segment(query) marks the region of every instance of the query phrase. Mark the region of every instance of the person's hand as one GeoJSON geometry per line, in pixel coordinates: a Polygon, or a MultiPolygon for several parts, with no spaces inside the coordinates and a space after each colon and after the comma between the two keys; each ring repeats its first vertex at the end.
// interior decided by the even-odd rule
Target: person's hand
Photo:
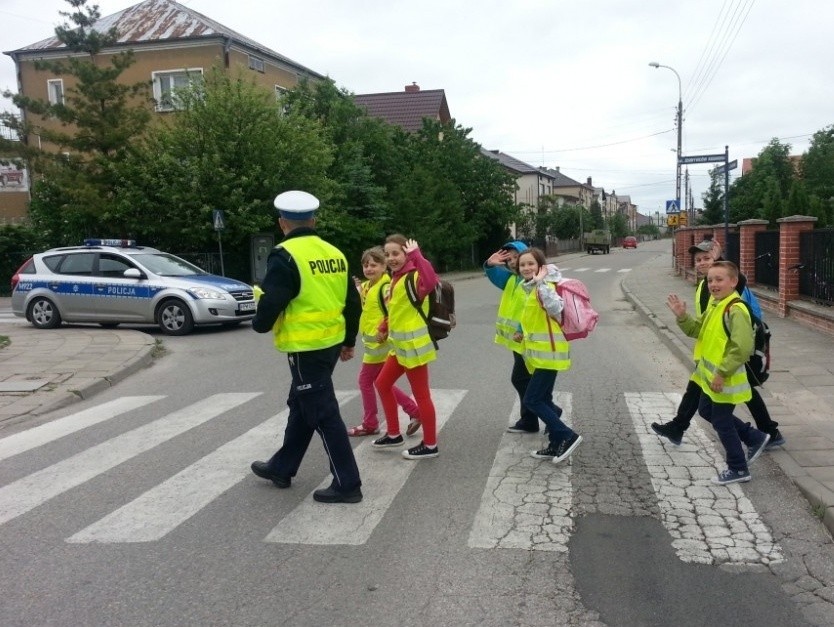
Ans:
{"type": "Polygon", "coordinates": [[[354,347],[348,347],[344,346],[341,348],[340,359],[342,361],[348,361],[354,357],[354,351],[355,351],[354,347]]]}
{"type": "Polygon", "coordinates": [[[407,239],[405,244],[403,247],[404,252],[407,254],[411,253],[411,252],[419,250],[419,245],[417,241],[413,239],[407,239]]]}
{"type": "Polygon", "coordinates": [[[722,392],[724,385],[724,377],[717,373],[710,383],[710,389],[714,392],[718,393],[722,392]]]}
{"type": "Polygon", "coordinates": [[[519,332],[515,332],[513,335],[513,341],[517,342],[519,343],[523,341],[523,333],[519,332]]]}
{"type": "Polygon", "coordinates": [[[489,266],[496,266],[503,265],[511,258],[511,254],[508,250],[501,249],[492,254],[487,260],[486,263],[489,266]]]}
{"type": "Polygon", "coordinates": [[[676,318],[682,318],[686,313],[686,305],[684,301],[680,299],[679,295],[674,294],[670,294],[667,299],[667,305],[671,311],[675,314],[676,318]]]}
{"type": "Polygon", "coordinates": [[[386,341],[387,339],[387,333],[379,332],[378,332],[375,337],[376,342],[378,343],[382,343],[386,341]]]}
{"type": "Polygon", "coordinates": [[[356,289],[361,291],[361,288],[362,282],[360,278],[354,275],[352,278],[356,289]]]}
{"type": "Polygon", "coordinates": [[[544,280],[548,273],[548,269],[546,265],[542,265],[539,269],[537,273],[534,278],[535,281],[539,283],[544,280]]]}

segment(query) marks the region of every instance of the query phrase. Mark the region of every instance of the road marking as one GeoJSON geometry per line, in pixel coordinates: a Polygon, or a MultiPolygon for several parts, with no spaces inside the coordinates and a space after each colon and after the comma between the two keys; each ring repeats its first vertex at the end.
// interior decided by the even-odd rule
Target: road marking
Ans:
{"type": "Polygon", "coordinates": [[[577,268],[572,271],[574,272],[582,272],[590,270],[592,268],[586,267],[582,267],[584,268],[577,268]]]}
{"type": "Polygon", "coordinates": [[[631,268],[626,268],[616,271],[619,273],[624,273],[629,272],[633,269],[631,268]]]}
{"type": "Polygon", "coordinates": [[[215,395],[88,449],[76,455],[0,488],[0,525],[16,517],[136,456],[219,415],[260,395],[260,393],[226,393],[215,395]]]}
{"type": "Polygon", "coordinates": [[[710,481],[725,465],[723,453],[719,454],[714,443],[701,427],[699,417],[695,418],[686,432],[682,446],[676,448],[652,432],[650,422],[665,422],[673,414],[682,397],[678,394],[664,393],[626,393],[625,398],[658,502],[662,522],[673,538],[673,546],[682,561],[699,563],[772,564],[783,560],[782,552],[739,484],[724,486],[715,485],[710,481]]]}
{"type": "MultiPolygon", "coordinates": [[[[359,504],[325,505],[315,502],[310,494],[266,536],[264,542],[294,544],[331,545],[361,545],[367,541],[414,469],[420,464],[433,464],[435,460],[418,461],[404,460],[400,454],[405,447],[381,451],[372,449],[370,438],[354,450],[367,489],[359,504]]],[[[431,390],[437,414],[438,433],[466,394],[467,390],[431,390]]],[[[328,476],[318,488],[324,488],[330,485],[332,477],[328,476]]],[[[440,446],[442,456],[442,440],[440,446]]]]}
{"type": "Polygon", "coordinates": [[[148,404],[164,398],[164,396],[130,396],[117,399],[38,426],[10,436],[0,440],[0,461],[59,439],[65,436],[110,419],[148,404]]]}
{"type": "Polygon", "coordinates": [[[606,273],[611,271],[611,268],[601,268],[594,271],[596,273],[606,273]]]}
{"type": "MultiPolygon", "coordinates": [[[[545,445],[545,439],[540,435],[504,433],[498,448],[468,540],[468,546],[474,548],[505,548],[546,551],[567,552],[569,538],[573,528],[572,508],[572,467],[570,461],[555,465],[548,461],[533,458],[530,452],[545,445]]],[[[572,393],[556,392],[556,404],[563,408],[563,421],[570,426],[572,413],[572,393]]],[[[519,403],[517,398],[510,417],[511,423],[518,414],[519,403]]]]}
{"type": "MultiPolygon", "coordinates": [[[[160,539],[193,516],[215,499],[251,474],[249,467],[253,459],[263,455],[265,442],[273,441],[277,434],[282,434],[286,426],[289,410],[284,410],[187,467],[164,482],[149,490],[134,500],[67,539],[70,543],[89,543],[149,542],[160,539]]],[[[340,407],[358,396],[358,392],[336,392],[340,407]]]]}

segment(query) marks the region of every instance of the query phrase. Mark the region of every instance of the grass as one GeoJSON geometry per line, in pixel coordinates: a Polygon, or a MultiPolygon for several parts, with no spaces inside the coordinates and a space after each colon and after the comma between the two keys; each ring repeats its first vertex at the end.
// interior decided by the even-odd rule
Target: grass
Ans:
{"type": "Polygon", "coordinates": [[[10,345],[11,341],[9,337],[4,335],[0,335],[0,349],[4,348],[10,345]]]}
{"type": "Polygon", "coordinates": [[[167,350],[163,344],[162,340],[157,338],[153,347],[151,351],[151,357],[154,359],[158,359],[167,354],[167,350]]]}
{"type": "Polygon", "coordinates": [[[822,520],[824,516],[826,510],[826,506],[822,503],[818,503],[812,507],[812,514],[819,519],[822,520]]]}

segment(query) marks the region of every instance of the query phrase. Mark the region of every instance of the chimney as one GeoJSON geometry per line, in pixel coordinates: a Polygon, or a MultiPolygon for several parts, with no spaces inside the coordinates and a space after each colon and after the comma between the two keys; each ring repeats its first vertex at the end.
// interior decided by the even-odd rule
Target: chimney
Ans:
{"type": "Polygon", "coordinates": [[[556,173],[560,173],[560,166],[556,166],[555,169],[556,173]]]}
{"type": "Polygon", "coordinates": [[[406,85],[405,88],[405,92],[408,93],[415,93],[420,91],[420,87],[419,86],[416,82],[412,82],[412,84],[410,85],[406,85]]]}
{"type": "Polygon", "coordinates": [[[588,176],[590,177],[587,177],[587,185],[591,187],[593,187],[592,182],[592,177],[588,176]]]}

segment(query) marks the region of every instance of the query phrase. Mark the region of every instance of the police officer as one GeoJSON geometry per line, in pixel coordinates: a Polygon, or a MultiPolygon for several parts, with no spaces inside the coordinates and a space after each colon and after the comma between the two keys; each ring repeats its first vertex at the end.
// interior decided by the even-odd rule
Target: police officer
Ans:
{"type": "Polygon", "coordinates": [[[333,479],[330,487],[314,491],[314,500],[325,503],[355,503],[362,500],[360,476],[333,387],[332,373],[338,360],[346,361],[353,357],[361,306],[358,293],[353,287],[344,254],[317,235],[314,229],[318,198],[304,191],[287,191],[276,196],[274,204],[279,213],[279,224],[285,238],[270,254],[255,317],[251,327],[260,334],[273,330],[276,349],[287,354],[292,381],[288,398],[289,414],[283,445],[268,462],[254,461],[250,467],[257,476],[270,480],[279,488],[288,488],[297,472],[314,432],[318,432],[329,460],[333,479]]]}

